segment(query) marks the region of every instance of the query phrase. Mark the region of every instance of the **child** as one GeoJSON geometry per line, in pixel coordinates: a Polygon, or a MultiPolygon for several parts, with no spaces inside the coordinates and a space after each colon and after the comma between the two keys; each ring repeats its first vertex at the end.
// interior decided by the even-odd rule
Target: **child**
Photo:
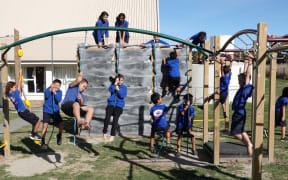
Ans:
{"type": "MultiPolygon", "coordinates": [[[[201,31],[201,32],[198,33],[186,39],[186,41],[188,41],[192,40],[192,43],[196,45],[200,44],[200,48],[201,46],[203,49],[206,38],[206,32],[201,31]]],[[[201,53],[199,53],[198,60],[199,64],[200,63],[203,56],[203,54],[201,53]]]]}
{"type": "Polygon", "coordinates": [[[61,106],[61,110],[67,115],[72,117],[76,117],[77,121],[78,127],[82,127],[80,128],[85,130],[90,129],[90,122],[92,118],[94,110],[93,107],[88,106],[84,105],[85,101],[85,97],[82,93],[87,89],[88,85],[88,81],[85,79],[83,79],[83,72],[80,72],[78,76],[75,81],[74,81],[70,84],[63,101],[61,106]],[[85,121],[81,121],[81,116],[85,116],[85,121]],[[84,127],[81,126],[84,125],[84,127]]]}
{"type": "Polygon", "coordinates": [[[188,94],[184,96],[184,103],[179,106],[179,109],[177,121],[177,126],[176,131],[178,135],[177,142],[177,150],[176,157],[180,157],[181,155],[180,150],[181,152],[181,143],[183,135],[183,133],[189,134],[191,136],[192,146],[192,154],[194,155],[198,155],[198,153],[196,150],[194,132],[193,133],[192,128],[194,117],[194,109],[191,104],[193,103],[193,96],[190,94],[188,94]]]}
{"type": "Polygon", "coordinates": [[[121,114],[122,114],[125,103],[124,99],[127,95],[127,88],[124,84],[124,76],[120,74],[118,74],[118,76],[114,79],[110,79],[112,82],[109,88],[109,93],[110,91],[111,95],[108,99],[107,98],[108,104],[106,108],[106,115],[104,123],[103,132],[103,138],[106,139],[108,126],[110,121],[111,116],[113,115],[113,122],[111,130],[111,136],[109,140],[109,142],[115,141],[114,140],[114,138],[116,134],[116,130],[118,127],[118,121],[121,114]]]}
{"type": "Polygon", "coordinates": [[[161,44],[167,47],[170,47],[168,43],[162,40],[159,40],[161,39],[157,36],[154,36],[154,39],[140,45],[144,46],[150,44],[152,47],[153,48],[156,43],[159,44],[161,44]]]}
{"type": "Polygon", "coordinates": [[[10,101],[14,104],[15,108],[17,111],[19,116],[24,120],[32,124],[32,130],[30,135],[30,139],[38,141],[42,140],[41,139],[41,138],[37,133],[41,121],[39,117],[38,117],[33,113],[31,112],[25,107],[23,102],[21,98],[22,91],[21,84],[22,71],[20,68],[19,75],[19,79],[17,83],[11,81],[6,84],[5,93],[6,96],[9,97],[10,101]]]}
{"type": "Polygon", "coordinates": [[[45,147],[45,138],[48,126],[50,119],[53,119],[54,123],[58,125],[59,131],[59,132],[56,137],[57,137],[57,144],[60,145],[62,144],[63,121],[60,115],[59,109],[59,104],[62,99],[62,92],[60,89],[61,85],[61,81],[59,79],[55,79],[50,86],[45,90],[44,94],[45,100],[43,106],[43,120],[42,135],[42,139],[41,146],[45,147]]]}
{"type": "Polygon", "coordinates": [[[282,92],[282,96],[279,97],[276,102],[275,109],[275,127],[280,126],[281,126],[281,141],[286,142],[288,141],[286,137],[285,138],[286,124],[286,112],[285,114],[287,103],[288,105],[288,87],[285,87],[282,92]]]}
{"type": "MultiPolygon", "coordinates": [[[[116,42],[119,42],[120,41],[121,46],[125,45],[126,42],[128,45],[129,39],[129,32],[127,31],[117,31],[116,34],[116,42]]],[[[128,21],[125,20],[125,15],[124,13],[120,13],[117,17],[116,19],[115,26],[115,27],[119,27],[128,28],[128,21]]]]}
{"type": "Polygon", "coordinates": [[[175,49],[174,51],[170,53],[170,55],[169,59],[163,58],[163,64],[167,66],[169,69],[169,74],[167,82],[168,82],[168,87],[166,84],[165,90],[162,95],[163,98],[167,93],[170,88],[174,93],[175,89],[176,89],[177,94],[176,98],[176,102],[179,102],[180,92],[180,76],[179,59],[179,54],[177,50],[175,49]]]}
{"type": "Polygon", "coordinates": [[[228,58],[230,60],[230,64],[229,66],[225,65],[224,67],[224,58],[223,58],[221,58],[221,70],[220,87],[220,102],[222,105],[223,110],[224,118],[227,118],[226,111],[226,100],[228,95],[228,91],[231,78],[232,72],[231,73],[232,66],[232,62],[230,56],[226,56],[225,59],[228,58]]]}
{"type": "Polygon", "coordinates": [[[171,143],[170,142],[170,129],[168,124],[166,120],[166,117],[167,109],[166,105],[162,104],[162,99],[160,95],[161,94],[155,93],[151,95],[151,100],[154,105],[151,109],[150,112],[151,117],[152,121],[151,135],[150,140],[150,149],[152,153],[155,151],[154,146],[154,140],[155,132],[161,132],[161,131],[165,132],[167,141],[167,147],[172,147],[171,143]]]}
{"type": "MultiPolygon", "coordinates": [[[[98,47],[101,48],[102,46],[103,45],[108,44],[109,31],[107,30],[94,30],[93,32],[93,36],[96,44],[98,44],[98,47]],[[104,40],[104,34],[106,38],[104,40]]],[[[105,11],[103,11],[99,17],[97,22],[96,23],[96,27],[109,27],[109,23],[108,18],[109,14],[105,11]]]]}
{"type": "MultiPolygon", "coordinates": [[[[231,134],[233,135],[244,143],[247,147],[248,152],[249,156],[252,156],[253,152],[253,146],[249,138],[248,134],[244,131],[246,119],[246,115],[245,106],[246,103],[248,98],[252,96],[253,90],[254,87],[249,83],[250,79],[251,71],[251,67],[253,55],[249,55],[248,57],[249,61],[246,73],[241,73],[238,75],[238,79],[240,88],[237,92],[234,98],[232,105],[232,110],[234,110],[234,113],[232,117],[231,130],[231,134]]],[[[247,61],[245,61],[245,64],[247,64],[247,61]]]]}

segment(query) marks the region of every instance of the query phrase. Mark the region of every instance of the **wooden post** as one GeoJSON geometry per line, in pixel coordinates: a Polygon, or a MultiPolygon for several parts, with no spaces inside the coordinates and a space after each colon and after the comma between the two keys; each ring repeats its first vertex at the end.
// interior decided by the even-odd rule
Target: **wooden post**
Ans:
{"type": "MultiPolygon", "coordinates": [[[[229,99],[229,90],[228,92],[228,93],[225,104],[226,108],[226,113],[227,117],[225,119],[225,131],[228,132],[229,132],[229,116],[230,118],[229,113],[229,104],[230,106],[229,99]]],[[[227,61],[226,61],[225,65],[229,66],[231,62],[227,61]]],[[[229,87],[227,88],[229,89],[229,87]]]]}
{"type": "MultiPolygon", "coordinates": [[[[8,81],[8,64],[4,65],[4,63],[5,62],[1,61],[1,75],[2,79],[1,79],[3,87],[3,114],[4,128],[3,126],[4,132],[4,142],[2,143],[6,143],[6,146],[4,148],[4,156],[6,157],[10,156],[10,140],[9,123],[9,104],[8,97],[5,96],[5,87],[8,81]]],[[[7,44],[1,44],[1,46],[5,46],[7,44]]],[[[5,57],[7,61],[7,53],[5,56],[5,57]]],[[[6,50],[2,50],[2,54],[4,51],[6,50]]]]}
{"type": "MultiPolygon", "coordinates": [[[[220,161],[220,123],[219,119],[220,113],[220,102],[219,104],[220,96],[220,57],[219,54],[216,58],[215,56],[214,67],[214,161],[214,165],[219,165],[220,161]]],[[[214,39],[214,50],[215,52],[220,49],[220,36],[215,36],[214,39]]]]}
{"type": "MultiPolygon", "coordinates": [[[[268,157],[269,163],[272,163],[274,160],[274,141],[275,115],[275,106],[276,88],[276,81],[277,63],[277,52],[273,52],[272,54],[271,52],[272,58],[270,61],[270,77],[269,90],[270,88],[269,95],[269,106],[268,117],[269,117],[268,124],[269,122],[268,129],[269,134],[268,143],[268,157]]],[[[274,35],[273,34],[272,38],[276,38],[278,36],[274,35]]]]}
{"type": "MultiPolygon", "coordinates": [[[[18,55],[18,49],[20,49],[20,48],[19,44],[18,46],[15,46],[14,49],[14,61],[15,65],[14,63],[15,77],[15,82],[18,82],[19,78],[20,78],[22,77],[19,77],[20,63],[20,57],[18,55]]],[[[20,37],[19,39],[20,35],[19,37],[19,31],[15,29],[14,30],[14,42],[19,41],[20,37]]]]}
{"type": "Polygon", "coordinates": [[[255,89],[256,95],[256,99],[254,107],[255,109],[254,121],[255,121],[253,134],[254,136],[254,148],[252,166],[252,179],[261,179],[262,169],[262,159],[263,137],[264,115],[264,110],[265,88],[265,80],[266,74],[265,76],[266,66],[266,55],[265,55],[267,47],[267,24],[265,23],[259,23],[258,26],[258,33],[257,37],[258,43],[257,60],[256,79],[256,91],[255,89]]]}
{"type": "MultiPolygon", "coordinates": [[[[208,141],[208,112],[209,104],[208,99],[209,81],[209,58],[208,56],[208,60],[204,60],[203,75],[204,79],[203,77],[203,144],[207,143],[208,141]]],[[[209,50],[210,48],[209,40],[206,40],[205,43],[205,48],[209,50]]]]}
{"type": "Polygon", "coordinates": [[[189,47],[189,53],[188,57],[189,63],[189,74],[188,72],[189,78],[189,93],[192,94],[192,65],[193,61],[192,56],[192,49],[193,48],[189,47]]]}

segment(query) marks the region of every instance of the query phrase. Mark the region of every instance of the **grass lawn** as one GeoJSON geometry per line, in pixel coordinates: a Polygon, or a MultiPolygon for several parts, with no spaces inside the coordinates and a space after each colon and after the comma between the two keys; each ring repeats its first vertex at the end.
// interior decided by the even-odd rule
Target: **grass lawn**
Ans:
{"type": "MultiPolygon", "coordinates": [[[[1,175],[0,179],[27,179],[31,180],[36,179],[106,179],[147,179],[151,180],[156,179],[220,179],[249,179],[251,176],[251,171],[246,168],[249,164],[232,163],[228,165],[224,164],[219,166],[214,166],[208,163],[203,165],[196,164],[190,166],[186,158],[180,163],[170,163],[175,159],[174,154],[176,141],[176,137],[172,137],[172,144],[174,144],[174,151],[164,149],[158,162],[150,162],[156,155],[149,152],[149,137],[132,136],[119,138],[117,143],[104,143],[101,138],[93,137],[89,138],[81,137],[77,139],[78,144],[75,147],[72,143],[73,139],[73,121],[64,119],[65,127],[63,137],[63,145],[59,146],[56,143],[56,138],[57,128],[50,143],[49,149],[45,151],[28,139],[28,135],[32,127],[28,126],[11,133],[11,150],[12,156],[7,160],[0,160],[0,171],[1,175]],[[30,176],[19,175],[15,175],[14,171],[21,167],[20,163],[31,168],[23,171],[33,171],[33,169],[40,168],[30,176]],[[38,162],[45,162],[54,166],[50,169],[38,162]],[[52,160],[54,156],[57,161],[52,160]],[[15,164],[12,162],[20,162],[15,164]],[[41,171],[46,168],[47,170],[41,171]]],[[[275,163],[263,166],[263,179],[288,179],[288,143],[282,143],[279,141],[280,137],[280,128],[277,128],[275,134],[275,163]]],[[[195,122],[196,130],[200,135],[196,138],[197,148],[200,152],[202,148],[202,138],[201,134],[202,122],[195,122]]],[[[246,104],[247,116],[246,130],[250,132],[251,126],[251,104],[246,104]]],[[[280,95],[283,88],[288,81],[282,80],[277,80],[277,97],[280,95]]],[[[267,126],[268,108],[268,99],[265,103],[265,127],[267,126]]],[[[195,108],[196,112],[196,119],[202,119],[202,110],[195,108]]],[[[237,140],[221,133],[221,140],[237,140]]],[[[211,119],[213,115],[213,106],[210,107],[209,115],[211,119]]],[[[209,131],[213,131],[213,122],[209,122],[209,131]]],[[[47,141],[50,135],[51,126],[45,140],[47,141]]],[[[266,81],[266,93],[268,94],[268,81],[266,81]]],[[[267,146],[267,140],[265,137],[263,147],[267,146]]],[[[221,129],[224,129],[224,123],[221,121],[221,129]]],[[[183,139],[182,149],[185,149],[185,143],[183,139]]]]}

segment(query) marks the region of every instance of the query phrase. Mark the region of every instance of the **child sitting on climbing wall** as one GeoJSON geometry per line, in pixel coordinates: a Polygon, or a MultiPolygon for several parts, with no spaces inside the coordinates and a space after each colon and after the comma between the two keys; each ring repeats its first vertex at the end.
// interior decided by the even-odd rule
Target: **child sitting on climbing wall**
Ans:
{"type": "Polygon", "coordinates": [[[43,120],[42,135],[41,146],[44,148],[46,146],[45,142],[45,138],[48,126],[48,124],[51,118],[53,120],[53,124],[58,125],[59,131],[59,132],[56,137],[57,139],[57,144],[60,145],[62,144],[63,121],[60,115],[60,111],[59,104],[62,99],[62,92],[60,89],[61,85],[61,81],[59,79],[55,79],[50,86],[45,90],[44,95],[43,114],[43,120]]]}
{"type": "Polygon", "coordinates": [[[193,133],[192,128],[194,117],[194,109],[192,105],[193,101],[193,97],[191,94],[187,94],[183,97],[184,103],[179,106],[178,113],[177,122],[176,133],[178,134],[177,143],[177,150],[176,157],[180,157],[181,155],[181,145],[183,134],[187,134],[186,135],[191,137],[192,147],[192,154],[194,155],[198,155],[198,153],[196,149],[195,142],[194,131],[193,133]]]}
{"type": "Polygon", "coordinates": [[[248,67],[244,69],[244,73],[239,73],[238,78],[240,88],[237,92],[233,100],[232,106],[232,110],[234,111],[232,118],[231,129],[231,135],[233,135],[244,143],[247,147],[247,149],[249,156],[252,156],[253,152],[253,146],[249,138],[248,134],[244,131],[246,119],[246,113],[245,106],[248,98],[252,96],[253,91],[254,87],[249,83],[251,76],[251,69],[252,59],[254,58],[250,53],[248,56],[248,63],[246,60],[244,67],[248,67]]]}
{"type": "Polygon", "coordinates": [[[108,104],[106,108],[106,113],[103,130],[103,138],[106,139],[107,135],[107,131],[111,116],[113,115],[113,121],[111,131],[111,135],[109,141],[110,142],[114,141],[115,135],[116,135],[116,131],[119,127],[118,126],[118,121],[121,114],[122,114],[125,103],[124,99],[127,95],[127,88],[124,84],[124,77],[122,74],[118,74],[118,76],[114,78],[110,78],[111,84],[109,88],[109,93],[110,91],[111,95],[108,99],[107,98],[108,104]]]}
{"type": "Polygon", "coordinates": [[[83,93],[88,87],[88,81],[85,79],[83,79],[83,72],[80,72],[77,78],[70,84],[63,101],[61,106],[61,110],[67,115],[76,118],[78,127],[82,127],[80,128],[84,130],[90,129],[90,122],[92,118],[94,110],[93,107],[88,106],[84,105],[85,101],[85,97],[83,93]],[[85,116],[85,121],[81,121],[81,117],[85,116]]]}
{"type": "Polygon", "coordinates": [[[167,142],[167,147],[172,147],[171,143],[170,142],[170,129],[166,119],[167,108],[165,104],[162,104],[162,99],[159,93],[153,93],[151,96],[151,100],[154,105],[151,109],[150,111],[152,128],[151,128],[150,147],[151,152],[153,153],[155,152],[154,143],[154,137],[156,132],[161,133],[162,133],[166,136],[167,142]]]}
{"type": "Polygon", "coordinates": [[[166,96],[167,93],[169,89],[174,93],[176,88],[176,94],[177,92],[176,98],[176,102],[179,102],[180,94],[180,78],[179,55],[178,51],[176,49],[170,53],[170,57],[168,59],[164,58],[163,59],[163,64],[167,66],[169,70],[168,71],[169,75],[167,80],[167,84],[164,91],[163,92],[162,97],[166,96]]]}
{"type": "Polygon", "coordinates": [[[282,95],[277,99],[275,107],[275,127],[281,126],[281,139],[279,139],[283,142],[287,142],[288,140],[285,136],[286,126],[286,109],[288,102],[288,87],[285,87],[282,92],[282,95]]]}
{"type": "Polygon", "coordinates": [[[26,108],[21,98],[22,92],[21,84],[22,78],[22,69],[20,69],[19,74],[19,79],[17,83],[11,81],[6,84],[5,90],[5,94],[10,100],[14,105],[14,106],[17,111],[19,116],[24,120],[32,124],[32,130],[30,135],[30,139],[38,141],[42,140],[41,139],[41,138],[37,133],[41,121],[39,117],[38,117],[27,109],[26,108]]]}

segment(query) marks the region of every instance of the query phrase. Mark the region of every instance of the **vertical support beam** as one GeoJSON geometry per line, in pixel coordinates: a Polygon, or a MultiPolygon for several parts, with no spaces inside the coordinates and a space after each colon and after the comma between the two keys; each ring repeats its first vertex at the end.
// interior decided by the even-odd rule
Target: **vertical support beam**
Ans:
{"type": "MultiPolygon", "coordinates": [[[[229,116],[230,118],[229,113],[229,104],[230,106],[229,99],[229,91],[228,89],[228,93],[225,104],[226,108],[226,113],[227,117],[225,119],[225,131],[228,132],[229,130],[229,116]]],[[[229,61],[224,62],[227,63],[225,65],[229,66],[231,62],[229,61]]],[[[228,88],[229,90],[229,87],[228,88]]]]}
{"type": "Polygon", "coordinates": [[[265,23],[259,23],[258,26],[258,38],[257,36],[258,44],[257,60],[256,79],[256,101],[254,106],[255,110],[255,115],[253,120],[255,121],[253,134],[254,136],[254,148],[252,166],[252,179],[255,180],[261,179],[262,169],[262,159],[263,137],[264,115],[264,109],[265,87],[265,83],[266,59],[266,55],[265,55],[267,47],[267,24],[265,23]]]}
{"type": "MultiPolygon", "coordinates": [[[[19,44],[18,46],[15,46],[14,49],[14,61],[15,65],[14,63],[15,77],[15,82],[18,82],[19,79],[17,79],[21,77],[19,77],[20,63],[20,57],[18,55],[18,49],[20,49],[20,48],[19,44]]],[[[20,35],[19,37],[19,31],[15,29],[14,30],[14,42],[19,41],[20,37],[19,39],[20,35]]]]}
{"type": "MultiPolygon", "coordinates": [[[[4,143],[6,143],[6,145],[4,148],[4,156],[6,157],[10,156],[10,140],[9,123],[9,104],[8,97],[5,96],[5,87],[8,81],[8,64],[5,65],[4,62],[1,61],[1,75],[2,79],[1,79],[3,87],[3,119],[4,139],[4,143]]],[[[5,46],[7,44],[1,44],[1,46],[5,46]]],[[[5,56],[5,57],[7,61],[7,53],[5,56]]],[[[2,50],[2,54],[5,50],[2,50]]]]}
{"type": "MultiPolygon", "coordinates": [[[[270,77],[269,90],[270,88],[269,95],[269,106],[268,117],[269,117],[268,124],[269,122],[268,129],[269,134],[268,141],[268,157],[269,163],[272,163],[274,160],[274,140],[275,114],[275,106],[276,88],[276,81],[277,63],[277,52],[273,52],[272,54],[271,52],[272,58],[270,61],[270,77]]],[[[278,36],[274,35],[273,34],[272,38],[276,38],[278,36]]]]}
{"type": "MultiPolygon", "coordinates": [[[[214,161],[214,165],[219,165],[220,161],[220,123],[219,119],[220,115],[220,102],[219,104],[220,96],[220,57],[219,55],[215,57],[214,66],[214,161]]],[[[215,36],[214,39],[214,50],[215,52],[219,50],[220,48],[220,36],[215,36]]]]}
{"type": "Polygon", "coordinates": [[[192,61],[193,63],[192,54],[192,49],[193,48],[189,47],[189,53],[188,57],[189,63],[189,74],[188,72],[189,78],[189,93],[192,94],[192,61]]]}
{"type": "MultiPolygon", "coordinates": [[[[204,68],[203,83],[203,144],[207,143],[208,141],[208,112],[209,104],[208,99],[209,81],[209,56],[207,60],[204,60],[204,65],[203,70],[204,68]]],[[[209,50],[210,48],[209,40],[206,40],[205,43],[205,48],[209,50]]]]}

